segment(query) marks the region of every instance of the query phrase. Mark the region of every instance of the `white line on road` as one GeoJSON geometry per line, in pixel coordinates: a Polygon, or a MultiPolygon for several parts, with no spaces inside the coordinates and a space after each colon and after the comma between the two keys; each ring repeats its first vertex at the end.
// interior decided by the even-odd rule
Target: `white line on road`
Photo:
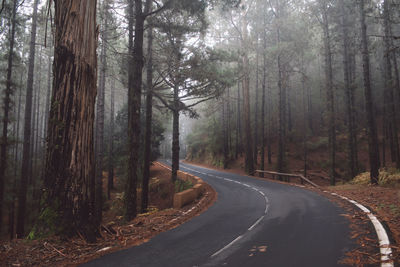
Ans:
{"type": "Polygon", "coordinates": [[[253,225],[248,228],[248,231],[251,231],[256,225],[260,223],[260,221],[266,216],[264,215],[260,217],[253,225]]]}
{"type": "Polygon", "coordinates": [[[240,235],[227,245],[216,252],[212,255],[211,256],[211,257],[215,257],[216,256],[233,245],[236,242],[240,240],[240,239],[244,236],[240,235]]]}
{"type": "MultiPolygon", "coordinates": [[[[380,221],[377,219],[375,215],[371,213],[369,209],[355,201],[348,198],[335,193],[331,193],[332,195],[337,196],[343,199],[348,201],[356,206],[360,209],[365,213],[366,213],[369,218],[371,221],[376,231],[378,238],[380,247],[381,259],[381,267],[394,267],[394,264],[391,258],[392,251],[390,247],[390,242],[387,233],[384,228],[380,221]]],[[[323,192],[330,193],[326,191],[325,191],[323,192]]]]}
{"type": "MultiPolygon", "coordinates": [[[[268,211],[270,205],[269,204],[269,200],[265,193],[260,190],[257,188],[245,183],[227,178],[216,175],[210,174],[205,173],[194,170],[191,170],[196,172],[207,176],[212,177],[241,185],[249,188],[257,192],[263,196],[265,201],[265,208],[264,213],[261,217],[257,219],[255,223],[248,228],[247,231],[250,231],[256,227],[265,217],[268,211]]],[[[244,234],[239,236],[232,241],[228,244],[210,256],[212,258],[218,255],[229,248],[230,247],[236,242],[243,238],[244,234]]],[[[190,170],[189,168],[181,166],[184,168],[190,170]]]]}

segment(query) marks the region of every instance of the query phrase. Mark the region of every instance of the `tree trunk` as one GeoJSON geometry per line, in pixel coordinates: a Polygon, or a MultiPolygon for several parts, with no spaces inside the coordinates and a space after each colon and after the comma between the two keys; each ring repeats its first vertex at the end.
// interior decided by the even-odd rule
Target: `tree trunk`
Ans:
{"type": "Polygon", "coordinates": [[[140,115],[141,101],[142,79],[142,71],[144,64],[143,53],[144,31],[144,25],[146,14],[149,9],[151,1],[150,0],[146,0],[145,11],[143,14],[142,0],[130,0],[129,3],[129,50],[130,62],[128,70],[128,126],[129,148],[129,155],[128,174],[127,189],[125,193],[125,218],[129,221],[137,216],[137,185],[138,177],[140,138],[140,115]],[[135,8],[135,38],[133,44],[133,8],[135,8]]]}
{"type": "Polygon", "coordinates": [[[174,88],[174,103],[173,105],[174,109],[172,110],[173,116],[173,120],[172,147],[172,180],[174,184],[177,179],[177,172],[179,169],[179,153],[180,149],[179,142],[179,104],[180,106],[179,99],[179,89],[177,85],[174,88]]]}
{"type": "Polygon", "coordinates": [[[44,178],[44,203],[37,227],[44,227],[43,231],[53,230],[58,234],[69,236],[79,233],[86,239],[91,242],[95,241],[95,236],[98,226],[98,222],[95,218],[94,201],[95,194],[94,189],[95,169],[93,140],[94,134],[94,126],[97,72],[97,58],[96,51],[98,30],[96,24],[96,0],[64,0],[55,2],[55,50],[53,70],[53,90],[48,132],[48,139],[44,178]],[[44,223],[43,220],[49,213],[52,217],[44,223]]]}
{"type": "Polygon", "coordinates": [[[110,135],[109,146],[108,167],[108,175],[107,192],[107,196],[109,200],[111,196],[111,191],[114,187],[114,134],[114,118],[115,108],[114,97],[115,83],[115,79],[111,79],[110,94],[110,135]]]}
{"type": "Polygon", "coordinates": [[[375,124],[374,106],[372,97],[370,77],[370,64],[368,47],[367,30],[367,26],[365,21],[365,17],[364,0],[360,0],[359,7],[360,15],[361,37],[361,46],[363,65],[364,91],[365,93],[365,102],[367,114],[368,130],[369,161],[371,170],[370,173],[371,183],[376,184],[378,183],[379,170],[380,166],[379,153],[378,141],[376,123],[375,124]]]}
{"type": "Polygon", "coordinates": [[[37,24],[37,16],[38,0],[35,0],[33,4],[32,26],[31,31],[31,36],[29,52],[29,62],[28,71],[27,86],[25,106],[24,129],[23,149],[22,160],[20,184],[19,188],[18,199],[18,205],[17,220],[16,233],[18,238],[22,238],[24,235],[24,229],[26,210],[27,187],[27,183],[31,180],[30,161],[31,163],[31,124],[32,106],[33,84],[34,73],[35,55],[36,32],[37,24]]]}
{"type": "Polygon", "coordinates": [[[142,185],[142,197],[141,210],[143,213],[147,212],[148,206],[148,197],[150,174],[151,152],[152,119],[152,115],[153,89],[153,56],[152,52],[153,42],[153,30],[151,24],[148,32],[147,62],[146,77],[147,88],[146,105],[146,127],[145,134],[144,157],[144,163],[142,185]]]}
{"type": "Polygon", "coordinates": [[[245,128],[246,128],[244,140],[245,146],[245,169],[246,173],[250,174],[254,174],[254,162],[252,148],[252,144],[250,108],[250,98],[249,89],[250,79],[249,60],[248,55],[246,50],[247,34],[247,23],[245,18],[243,16],[242,21],[242,33],[243,37],[242,44],[242,62],[243,78],[242,82],[243,98],[243,120],[245,128]]]}
{"type": "Polygon", "coordinates": [[[107,13],[108,7],[108,0],[103,1],[102,11],[103,15],[102,22],[102,31],[101,38],[102,40],[100,56],[100,76],[97,96],[96,109],[96,122],[95,157],[96,167],[95,171],[96,175],[95,203],[95,207],[96,217],[100,224],[101,223],[102,217],[102,213],[103,201],[102,197],[103,193],[103,169],[104,147],[104,131],[105,105],[105,88],[106,82],[107,60],[107,45],[108,17],[107,13]]]}
{"type": "Polygon", "coordinates": [[[388,111],[391,132],[390,133],[391,137],[392,161],[396,163],[396,168],[400,169],[400,154],[398,138],[397,121],[394,100],[394,81],[392,73],[391,56],[391,28],[390,19],[389,0],[384,0],[384,15],[383,13],[384,20],[384,32],[385,34],[384,39],[385,51],[384,55],[385,63],[385,89],[387,95],[388,105],[387,107],[388,111]]]}
{"type": "Polygon", "coordinates": [[[259,64],[258,59],[259,55],[258,50],[258,35],[256,35],[257,40],[256,41],[256,72],[255,99],[255,103],[254,122],[254,135],[253,154],[254,163],[257,167],[258,157],[258,122],[259,124],[258,117],[258,94],[259,80],[258,82],[259,76],[259,71],[258,66],[259,64]]]}
{"type": "Polygon", "coordinates": [[[237,92],[237,114],[236,133],[235,159],[238,159],[239,153],[241,153],[241,131],[241,119],[240,104],[240,81],[238,81],[237,92]]]}
{"type": "MultiPolygon", "coordinates": [[[[266,39],[265,32],[264,30],[263,43],[263,57],[262,78],[262,97],[261,102],[262,100],[261,107],[261,152],[260,169],[263,170],[265,169],[265,144],[266,146],[265,137],[265,108],[266,88],[266,57],[265,53],[266,47],[266,39]]],[[[260,177],[264,177],[264,173],[260,173],[260,177]]]]}
{"type": "Polygon", "coordinates": [[[47,89],[45,106],[44,121],[44,131],[45,135],[47,134],[48,124],[48,120],[50,109],[50,105],[51,87],[51,57],[49,53],[48,60],[48,64],[47,83],[47,89]]]}
{"type": "Polygon", "coordinates": [[[13,93],[12,82],[12,74],[14,50],[16,26],[16,17],[17,1],[13,0],[13,6],[12,13],[9,24],[10,34],[8,59],[7,68],[6,85],[3,110],[4,110],[3,119],[3,127],[1,144],[0,149],[0,186],[0,230],[1,232],[3,221],[4,192],[5,176],[8,162],[8,153],[7,149],[8,145],[8,131],[9,115],[11,107],[11,98],[13,93]]]}
{"type": "Polygon", "coordinates": [[[334,99],[333,82],[332,57],[331,46],[331,39],[329,31],[329,24],[326,4],[323,4],[322,10],[323,22],[324,41],[325,59],[325,75],[327,95],[327,113],[328,127],[329,145],[330,169],[329,173],[331,182],[331,185],[335,185],[336,181],[335,175],[336,155],[336,140],[335,117],[334,99]]]}
{"type": "Polygon", "coordinates": [[[345,8],[344,0],[340,0],[340,4],[342,19],[343,48],[343,63],[344,79],[346,106],[348,141],[348,161],[349,165],[348,167],[350,176],[349,178],[353,178],[357,175],[355,149],[354,133],[355,131],[354,118],[353,120],[354,112],[352,102],[352,86],[350,80],[349,44],[348,29],[348,22],[347,17],[348,15],[345,8]]]}

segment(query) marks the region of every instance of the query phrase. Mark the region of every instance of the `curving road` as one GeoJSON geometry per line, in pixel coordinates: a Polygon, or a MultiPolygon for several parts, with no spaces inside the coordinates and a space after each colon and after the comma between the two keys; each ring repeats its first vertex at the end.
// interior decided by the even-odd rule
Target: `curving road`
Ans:
{"type": "Polygon", "coordinates": [[[341,266],[338,262],[346,252],[355,247],[349,236],[349,226],[347,221],[341,214],[345,212],[327,199],[313,192],[296,187],[213,170],[181,163],[181,170],[194,174],[210,184],[218,193],[218,198],[214,205],[201,215],[194,218],[179,227],[158,235],[145,244],[109,254],[88,263],[82,266],[214,266],[297,266],[303,266],[307,267],[316,266],[341,266]]]}

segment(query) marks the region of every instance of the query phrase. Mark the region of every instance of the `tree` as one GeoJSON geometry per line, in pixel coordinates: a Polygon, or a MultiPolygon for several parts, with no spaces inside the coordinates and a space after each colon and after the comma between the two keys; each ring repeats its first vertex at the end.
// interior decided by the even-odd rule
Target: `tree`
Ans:
{"type": "Polygon", "coordinates": [[[2,141],[1,139],[0,153],[1,151],[0,160],[0,231],[2,226],[4,195],[5,174],[6,172],[8,160],[8,128],[10,116],[9,116],[11,108],[11,98],[13,94],[12,81],[13,60],[14,56],[14,49],[16,26],[16,22],[17,0],[13,0],[12,11],[11,16],[9,20],[9,29],[10,33],[9,42],[9,47],[7,68],[6,85],[4,100],[4,104],[3,109],[4,109],[3,120],[2,141]]]}
{"type": "Polygon", "coordinates": [[[243,79],[242,80],[243,102],[243,117],[244,127],[246,128],[244,140],[245,146],[245,171],[249,174],[254,174],[254,161],[252,149],[252,142],[251,129],[250,106],[250,95],[249,91],[250,83],[250,79],[249,60],[247,52],[248,36],[248,31],[247,27],[248,25],[247,21],[246,14],[243,14],[241,18],[241,53],[241,57],[242,62],[241,63],[243,79]]]}
{"type": "Polygon", "coordinates": [[[27,87],[25,105],[24,127],[23,150],[22,157],[21,176],[18,197],[18,203],[17,222],[16,231],[17,237],[22,238],[25,232],[24,228],[26,213],[27,184],[31,177],[30,166],[31,160],[31,132],[32,108],[33,86],[34,75],[35,59],[36,32],[37,24],[37,11],[39,0],[34,0],[33,4],[32,23],[30,44],[29,51],[29,63],[28,70],[27,87]]]}
{"type": "MultiPolygon", "coordinates": [[[[392,72],[392,57],[391,36],[390,10],[389,1],[385,0],[383,4],[384,6],[383,14],[384,28],[384,44],[385,80],[385,95],[388,102],[387,108],[388,112],[388,118],[391,141],[392,161],[396,163],[396,167],[400,169],[400,152],[398,138],[397,121],[395,107],[394,103],[395,99],[394,94],[394,87],[395,83],[392,72]]],[[[396,58],[395,52],[393,58],[396,58]]]]}
{"type": "Polygon", "coordinates": [[[325,68],[325,78],[327,94],[327,113],[328,127],[329,145],[328,147],[330,159],[330,169],[329,174],[331,181],[331,185],[335,185],[336,181],[335,177],[336,153],[336,138],[335,115],[335,106],[334,101],[333,80],[332,58],[331,45],[331,39],[329,27],[328,12],[328,6],[325,0],[320,1],[322,17],[322,25],[324,36],[324,46],[325,68]]]}
{"type": "Polygon", "coordinates": [[[94,113],[96,94],[97,58],[96,54],[97,42],[96,11],[97,0],[63,0],[55,2],[55,42],[53,89],[50,116],[48,124],[48,136],[47,151],[45,163],[43,203],[40,217],[35,229],[44,232],[52,231],[61,235],[69,236],[79,233],[89,241],[95,241],[95,235],[99,222],[95,219],[94,200],[94,187],[95,169],[93,140],[94,134],[94,113]]]}
{"type": "Polygon", "coordinates": [[[368,131],[368,146],[369,154],[370,172],[371,184],[377,184],[378,182],[380,164],[377,131],[374,112],[374,106],[372,97],[370,75],[370,62],[368,46],[367,31],[367,26],[365,20],[365,9],[364,0],[360,0],[359,5],[360,20],[361,32],[361,49],[363,65],[363,73],[364,87],[365,101],[367,121],[368,131]]]}
{"type": "Polygon", "coordinates": [[[163,104],[167,108],[172,112],[173,119],[172,144],[172,181],[176,181],[179,168],[179,117],[181,112],[186,112],[192,117],[198,116],[193,108],[197,105],[201,103],[219,96],[229,83],[229,73],[227,73],[218,65],[222,56],[206,47],[203,42],[199,41],[192,45],[187,42],[189,38],[198,34],[204,32],[206,26],[203,15],[206,7],[202,1],[193,2],[177,3],[156,22],[157,27],[161,30],[164,36],[163,42],[160,44],[161,50],[165,52],[160,58],[158,74],[164,83],[159,87],[159,92],[154,91],[154,96],[158,98],[163,104]]]}
{"type": "Polygon", "coordinates": [[[95,141],[96,177],[96,184],[95,203],[96,217],[100,223],[101,222],[102,216],[102,210],[103,202],[102,197],[103,189],[102,191],[103,184],[102,182],[103,174],[104,142],[104,127],[105,107],[104,109],[105,101],[106,73],[107,71],[107,50],[108,18],[108,14],[109,5],[108,0],[104,0],[102,4],[102,24],[101,37],[100,68],[100,76],[97,96],[96,109],[96,137],[95,141]]]}
{"type": "Polygon", "coordinates": [[[343,69],[345,96],[347,116],[348,146],[348,153],[349,173],[351,178],[355,177],[358,171],[357,168],[357,149],[355,117],[354,104],[354,86],[351,81],[350,56],[350,43],[348,29],[349,25],[348,18],[349,14],[346,12],[346,8],[344,0],[340,0],[339,4],[340,4],[341,15],[342,17],[341,22],[343,45],[343,69]]]}
{"type": "Polygon", "coordinates": [[[141,209],[142,213],[147,212],[148,204],[148,194],[150,175],[151,148],[152,126],[152,117],[153,87],[153,51],[152,53],[153,45],[153,29],[151,24],[148,31],[147,61],[146,78],[147,87],[146,102],[146,118],[145,135],[144,160],[143,173],[142,186],[141,209]]]}

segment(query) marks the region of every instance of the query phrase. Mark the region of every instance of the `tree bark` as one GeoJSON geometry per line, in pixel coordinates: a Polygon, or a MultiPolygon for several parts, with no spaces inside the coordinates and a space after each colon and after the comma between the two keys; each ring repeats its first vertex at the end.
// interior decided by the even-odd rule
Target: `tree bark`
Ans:
{"type": "Polygon", "coordinates": [[[114,134],[114,120],[115,106],[114,97],[115,83],[115,79],[111,79],[110,94],[110,135],[109,146],[108,167],[108,177],[107,192],[107,196],[109,200],[111,196],[111,191],[114,187],[114,134]]]}
{"type": "Polygon", "coordinates": [[[142,185],[142,197],[141,210],[143,213],[147,212],[148,206],[148,195],[150,175],[151,151],[152,120],[152,116],[153,88],[153,55],[152,51],[153,43],[153,30],[151,24],[148,32],[147,62],[146,77],[147,88],[146,103],[146,127],[145,134],[144,157],[144,161],[142,185]]]}
{"type": "Polygon", "coordinates": [[[259,76],[259,71],[258,66],[259,64],[258,59],[259,55],[258,50],[258,35],[256,35],[256,74],[255,97],[255,101],[254,124],[254,136],[253,153],[254,163],[257,167],[258,157],[258,122],[259,124],[258,117],[258,98],[259,76]]]}
{"type": "MultiPolygon", "coordinates": [[[[266,143],[265,130],[265,108],[266,88],[266,57],[265,53],[266,47],[266,35],[264,30],[263,43],[263,55],[262,80],[262,84],[261,115],[261,152],[260,169],[263,170],[265,169],[265,147],[266,143]]],[[[260,173],[260,177],[264,177],[264,173],[260,173]]]]}
{"type": "Polygon", "coordinates": [[[143,53],[144,31],[144,25],[145,19],[152,1],[146,0],[145,9],[143,13],[143,7],[142,0],[129,0],[129,49],[130,63],[128,69],[128,126],[129,148],[129,155],[128,174],[127,189],[125,193],[125,218],[129,221],[137,216],[137,185],[138,177],[140,138],[140,115],[141,101],[142,79],[142,71],[144,64],[143,53]],[[135,37],[133,43],[133,8],[135,8],[135,37]]]}
{"type": "Polygon", "coordinates": [[[24,229],[26,210],[27,187],[27,183],[31,180],[30,161],[31,163],[31,124],[32,106],[33,86],[35,55],[36,32],[37,24],[37,16],[38,0],[35,0],[33,4],[32,26],[31,31],[31,36],[29,52],[29,63],[28,70],[27,87],[25,105],[24,130],[23,148],[21,172],[20,184],[19,188],[18,199],[17,224],[16,229],[16,233],[18,238],[22,238],[24,235],[24,229]]]}
{"type": "Polygon", "coordinates": [[[102,31],[101,38],[102,40],[100,56],[100,76],[97,96],[96,109],[96,128],[95,151],[96,167],[95,171],[96,175],[95,211],[97,220],[101,223],[102,217],[103,198],[102,200],[103,190],[102,191],[103,186],[103,169],[104,147],[104,131],[105,105],[105,88],[106,82],[107,60],[107,44],[108,18],[107,14],[108,6],[108,1],[104,0],[102,6],[102,11],[103,15],[102,22],[102,31]]]}
{"type": "Polygon", "coordinates": [[[244,125],[246,129],[245,134],[245,141],[244,139],[245,147],[245,169],[246,173],[250,174],[254,174],[254,162],[252,148],[252,144],[250,108],[250,98],[249,89],[250,79],[249,60],[248,55],[246,50],[247,34],[247,22],[245,16],[242,19],[242,32],[243,38],[241,46],[242,50],[242,62],[243,78],[242,82],[243,98],[243,119],[244,125]]]}
{"type": "Polygon", "coordinates": [[[3,221],[4,192],[5,176],[8,163],[8,133],[9,115],[11,107],[11,98],[13,93],[12,82],[12,75],[14,52],[16,19],[17,1],[13,0],[13,5],[12,12],[9,24],[10,34],[8,59],[7,68],[6,85],[3,110],[4,110],[3,119],[3,124],[2,137],[0,149],[0,186],[0,232],[1,232],[3,221]]]}
{"type": "Polygon", "coordinates": [[[94,200],[95,194],[94,189],[95,169],[93,136],[94,138],[94,126],[97,72],[97,57],[96,53],[98,30],[96,24],[96,0],[64,0],[55,2],[55,50],[53,70],[53,89],[50,116],[48,124],[48,139],[44,178],[44,203],[39,221],[36,227],[46,227],[43,231],[52,230],[61,235],[70,236],[79,233],[90,242],[94,242],[99,222],[95,219],[94,200]],[[40,221],[46,214],[55,216],[46,222],[40,221]]]}
{"type": "Polygon", "coordinates": [[[241,153],[241,145],[240,147],[241,141],[241,123],[240,100],[240,81],[238,81],[237,92],[237,113],[236,132],[236,136],[235,155],[235,159],[238,159],[239,153],[241,153]]]}
{"type": "Polygon", "coordinates": [[[328,126],[329,146],[328,150],[329,150],[330,171],[329,172],[331,185],[335,185],[336,181],[335,175],[336,155],[336,144],[335,109],[334,102],[333,79],[332,60],[331,43],[331,39],[329,31],[329,24],[327,11],[327,7],[325,3],[323,3],[321,8],[323,20],[324,43],[325,57],[325,75],[327,95],[327,114],[328,126]]]}
{"type": "Polygon", "coordinates": [[[394,81],[392,73],[391,54],[392,56],[391,47],[391,34],[390,11],[389,0],[384,0],[384,9],[383,13],[384,21],[384,34],[385,32],[384,41],[385,51],[384,55],[385,67],[385,89],[387,96],[388,104],[387,108],[389,117],[388,119],[390,123],[390,134],[391,138],[392,162],[396,162],[396,168],[400,169],[400,152],[398,138],[397,120],[394,102],[394,81]]]}
{"type": "Polygon", "coordinates": [[[367,114],[368,132],[368,139],[370,171],[371,184],[377,184],[378,180],[380,164],[379,153],[377,130],[376,125],[374,111],[374,107],[371,89],[370,72],[370,63],[368,46],[367,31],[367,26],[365,20],[365,15],[364,0],[360,0],[359,5],[360,20],[361,32],[361,47],[363,66],[364,91],[365,95],[365,102],[367,114]]]}
{"type": "Polygon", "coordinates": [[[350,79],[350,65],[349,58],[350,60],[349,51],[349,37],[348,30],[349,24],[347,19],[348,15],[346,11],[345,6],[344,0],[340,0],[340,4],[342,20],[343,48],[343,65],[345,93],[346,105],[348,144],[348,167],[351,180],[357,175],[357,165],[356,160],[357,158],[355,154],[357,153],[354,139],[356,128],[354,124],[354,119],[353,98],[352,85],[350,79]]]}

